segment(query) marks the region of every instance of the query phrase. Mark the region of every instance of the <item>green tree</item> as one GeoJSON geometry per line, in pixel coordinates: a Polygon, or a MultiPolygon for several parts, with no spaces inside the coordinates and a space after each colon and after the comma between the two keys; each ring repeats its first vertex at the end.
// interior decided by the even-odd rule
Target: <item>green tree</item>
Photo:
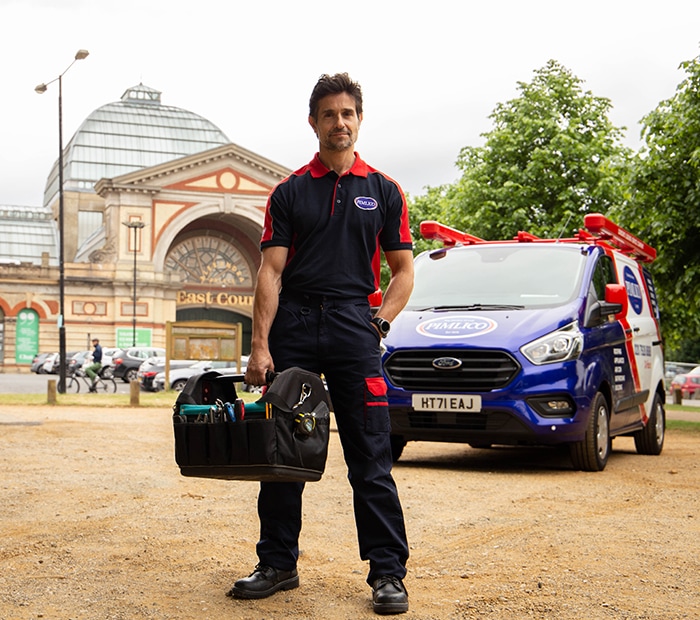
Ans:
{"type": "Polygon", "coordinates": [[[486,134],[484,146],[467,146],[461,150],[457,163],[463,175],[454,186],[441,191],[440,216],[445,223],[487,239],[510,238],[521,229],[540,236],[555,236],[581,227],[583,215],[589,212],[606,212],[623,198],[625,174],[632,151],[622,145],[623,128],[614,127],[607,116],[611,106],[609,100],[583,91],[582,81],[555,61],[551,60],[536,72],[531,83],[518,82],[519,97],[497,106],[491,116],[494,128],[486,134]]]}
{"type": "Polygon", "coordinates": [[[625,223],[639,231],[638,235],[657,249],[658,257],[651,267],[659,290],[660,306],[666,339],[673,347],[685,339],[697,341],[700,333],[700,205],[700,57],[680,64],[687,76],[679,85],[674,96],[662,102],[642,120],[643,146],[634,163],[631,181],[631,199],[621,215],[625,223]]]}

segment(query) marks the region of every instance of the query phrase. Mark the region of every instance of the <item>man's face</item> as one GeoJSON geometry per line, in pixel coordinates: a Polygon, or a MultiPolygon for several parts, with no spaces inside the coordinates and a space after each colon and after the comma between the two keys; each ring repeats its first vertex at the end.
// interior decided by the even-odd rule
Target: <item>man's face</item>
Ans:
{"type": "Polygon", "coordinates": [[[362,115],[357,115],[354,98],[345,92],[335,95],[330,95],[320,100],[316,119],[309,115],[309,122],[318,137],[321,149],[338,152],[348,150],[354,150],[354,145],[357,139],[360,126],[362,119],[362,115]]]}

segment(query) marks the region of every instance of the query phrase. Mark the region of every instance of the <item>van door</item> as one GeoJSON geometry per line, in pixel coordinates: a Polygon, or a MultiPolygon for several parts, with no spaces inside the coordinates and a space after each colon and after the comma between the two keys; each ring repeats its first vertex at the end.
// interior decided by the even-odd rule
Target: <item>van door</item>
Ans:
{"type": "Polygon", "coordinates": [[[656,300],[652,285],[653,300],[649,293],[649,285],[640,264],[622,255],[616,255],[616,264],[619,280],[626,288],[629,301],[625,329],[630,341],[628,348],[632,354],[630,359],[634,389],[634,406],[629,412],[629,423],[633,424],[646,417],[646,407],[650,406],[654,389],[651,385],[652,380],[654,355],[660,355],[660,341],[656,316],[656,300]]]}
{"type": "Polygon", "coordinates": [[[606,284],[621,284],[613,259],[611,250],[600,254],[591,277],[587,303],[588,311],[586,322],[590,329],[586,347],[594,355],[604,372],[604,378],[610,382],[612,393],[612,403],[610,419],[610,429],[612,434],[625,427],[638,415],[635,411],[629,412],[630,403],[634,403],[636,393],[633,377],[633,361],[632,331],[625,321],[618,321],[607,315],[597,315],[592,313],[597,304],[604,301],[606,284]]]}

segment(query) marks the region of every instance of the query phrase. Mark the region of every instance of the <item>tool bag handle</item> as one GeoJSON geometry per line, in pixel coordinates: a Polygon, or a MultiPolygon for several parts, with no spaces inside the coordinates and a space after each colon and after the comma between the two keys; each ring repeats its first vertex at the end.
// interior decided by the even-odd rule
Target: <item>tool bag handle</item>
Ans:
{"type": "Polygon", "coordinates": [[[297,367],[291,367],[279,373],[272,373],[268,371],[268,375],[273,374],[272,380],[264,395],[257,402],[269,403],[284,412],[311,412],[321,402],[325,402],[330,410],[330,400],[321,377],[317,374],[297,367]]]}

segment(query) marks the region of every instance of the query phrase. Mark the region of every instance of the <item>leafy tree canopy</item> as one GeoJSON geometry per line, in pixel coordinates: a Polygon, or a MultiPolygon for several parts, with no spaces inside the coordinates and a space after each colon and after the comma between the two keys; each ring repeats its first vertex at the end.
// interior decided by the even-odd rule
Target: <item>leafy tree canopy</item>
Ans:
{"type": "Polygon", "coordinates": [[[518,84],[519,97],[498,105],[491,115],[494,129],[484,135],[485,144],[479,147],[467,146],[461,150],[457,163],[463,175],[455,185],[439,189],[440,218],[446,223],[486,239],[509,238],[522,229],[540,236],[553,236],[579,228],[586,212],[607,212],[610,207],[622,200],[624,171],[632,152],[621,144],[623,129],[614,127],[607,116],[611,106],[610,101],[583,91],[582,81],[554,60],[550,60],[542,69],[536,71],[532,82],[518,84]]]}
{"type": "Polygon", "coordinates": [[[652,267],[656,283],[661,292],[660,303],[664,328],[669,344],[674,345],[684,338],[697,340],[700,332],[700,203],[700,57],[680,64],[687,76],[670,99],[660,102],[657,107],[642,120],[642,136],[644,145],[635,159],[630,184],[631,196],[620,216],[621,221],[635,227],[641,237],[657,249],[658,257],[652,267]]]}
{"type": "Polygon", "coordinates": [[[583,90],[582,81],[553,59],[535,73],[532,82],[518,82],[519,96],[497,106],[491,115],[493,129],[484,135],[484,146],[462,148],[457,163],[463,175],[454,184],[428,189],[426,195],[411,200],[411,225],[418,252],[436,245],[420,238],[419,222],[431,218],[486,239],[506,239],[523,230],[545,237],[568,235],[582,225],[583,214],[600,211],[656,248],[659,256],[651,267],[657,286],[667,350],[673,357],[700,347],[700,159],[700,57],[680,64],[686,75],[673,97],[664,101],[642,120],[643,148],[636,154],[621,144],[624,128],[617,128],[609,121],[610,101],[583,90]]]}

